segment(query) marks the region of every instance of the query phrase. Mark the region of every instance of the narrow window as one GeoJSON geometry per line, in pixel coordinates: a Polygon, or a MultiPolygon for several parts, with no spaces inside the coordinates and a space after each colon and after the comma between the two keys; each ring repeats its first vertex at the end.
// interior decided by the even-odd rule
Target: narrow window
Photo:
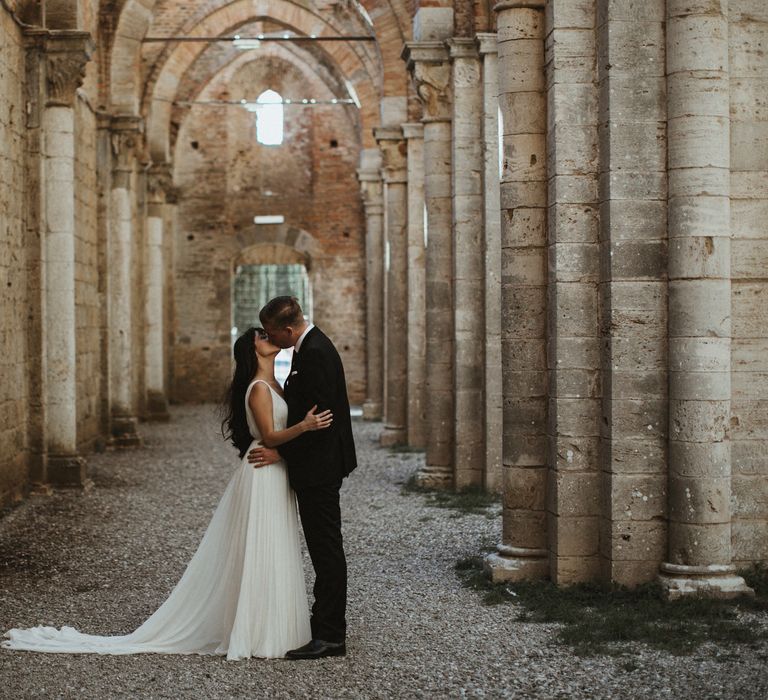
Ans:
{"type": "Polygon", "coordinates": [[[283,141],[283,130],[284,114],[283,99],[278,93],[272,90],[266,90],[257,98],[256,123],[257,139],[259,143],[266,145],[281,145],[283,141]]]}

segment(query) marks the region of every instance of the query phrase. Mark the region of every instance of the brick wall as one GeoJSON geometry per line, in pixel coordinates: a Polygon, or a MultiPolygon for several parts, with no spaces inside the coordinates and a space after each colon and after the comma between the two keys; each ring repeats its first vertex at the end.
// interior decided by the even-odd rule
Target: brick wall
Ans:
{"type": "Polygon", "coordinates": [[[760,47],[768,45],[768,7],[756,0],[731,0],[729,6],[731,149],[731,253],[733,338],[732,343],[732,405],[731,430],[732,452],[732,544],[734,561],[738,565],[757,560],[768,561],[768,172],[768,101],[766,89],[768,59],[760,47]]]}
{"type": "Polygon", "coordinates": [[[27,349],[26,336],[29,295],[28,286],[26,240],[23,213],[25,175],[24,108],[23,80],[24,76],[24,56],[19,29],[5,10],[0,9],[0,123],[0,287],[3,293],[0,308],[0,508],[21,497],[27,481],[27,424],[29,413],[29,396],[27,380],[27,349]]]}
{"type": "MultiPolygon", "coordinates": [[[[335,340],[346,366],[351,401],[360,403],[364,397],[364,336],[363,221],[356,173],[359,147],[353,124],[340,107],[285,107],[285,142],[280,146],[263,146],[256,141],[255,116],[241,107],[193,106],[180,130],[176,148],[176,181],[180,187],[179,211],[175,253],[175,333],[173,347],[173,399],[180,401],[218,400],[230,374],[231,283],[233,261],[242,250],[262,241],[271,228],[254,226],[253,217],[260,214],[283,214],[288,226],[308,231],[319,244],[311,264],[315,321],[335,340]]],[[[274,55],[240,66],[233,75],[222,74],[198,98],[254,99],[268,87],[288,98],[327,99],[332,96],[324,84],[293,63],[274,55]]]]}

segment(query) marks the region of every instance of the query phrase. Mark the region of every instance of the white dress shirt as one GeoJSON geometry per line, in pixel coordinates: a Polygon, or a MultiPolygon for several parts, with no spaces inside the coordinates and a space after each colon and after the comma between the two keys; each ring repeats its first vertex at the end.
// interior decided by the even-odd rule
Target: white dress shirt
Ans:
{"type": "Polygon", "coordinates": [[[301,335],[297,341],[294,347],[294,352],[298,353],[300,349],[302,343],[304,339],[311,329],[314,328],[314,324],[309,323],[306,329],[301,335]]]}

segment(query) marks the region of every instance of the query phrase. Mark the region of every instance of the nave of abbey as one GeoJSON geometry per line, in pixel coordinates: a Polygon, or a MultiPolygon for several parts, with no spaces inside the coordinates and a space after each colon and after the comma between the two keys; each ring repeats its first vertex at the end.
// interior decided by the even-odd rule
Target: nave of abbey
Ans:
{"type": "Polygon", "coordinates": [[[485,489],[502,494],[503,535],[485,564],[494,581],[549,578],[560,585],[591,580],[632,585],[660,579],[673,598],[695,590],[725,596],[748,591],[737,570],[768,559],[768,7],[759,0],[205,0],[0,0],[0,364],[0,507],[65,488],[90,489],[89,456],[98,451],[137,449],[146,423],[169,421],[169,405],[219,402],[231,374],[232,341],[251,323],[270,294],[295,293],[313,321],[333,339],[344,361],[350,399],[369,421],[382,421],[380,444],[426,451],[417,482],[432,489],[485,489]]]}

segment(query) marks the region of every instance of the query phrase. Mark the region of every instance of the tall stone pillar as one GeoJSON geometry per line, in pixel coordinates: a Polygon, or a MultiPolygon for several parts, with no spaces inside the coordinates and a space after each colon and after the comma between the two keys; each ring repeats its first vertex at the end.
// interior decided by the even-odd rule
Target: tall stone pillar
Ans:
{"type": "Polygon", "coordinates": [[[499,96],[503,125],[503,169],[500,188],[502,224],[502,358],[504,413],[503,418],[503,539],[496,552],[486,559],[486,567],[494,580],[516,580],[542,577],[548,574],[546,493],[547,489],[547,442],[546,438],[547,396],[546,354],[547,278],[546,222],[547,204],[546,140],[546,114],[544,40],[545,31],[544,0],[532,2],[501,2],[494,7],[497,13],[499,96]]]}
{"type": "Polygon", "coordinates": [[[731,389],[730,180],[728,37],[727,1],[692,4],[677,0],[667,0],[667,65],[669,194],[668,198],[669,360],[670,402],[669,435],[669,518],[668,561],[661,566],[661,581],[670,597],[704,593],[716,596],[733,596],[750,592],[742,578],[736,575],[731,560],[731,459],[729,438],[731,389]]]}
{"type": "Polygon", "coordinates": [[[453,423],[454,411],[453,388],[453,296],[451,284],[453,273],[451,174],[451,69],[448,51],[443,41],[407,42],[402,54],[416,86],[416,91],[423,105],[424,143],[425,201],[427,213],[426,230],[427,247],[425,261],[426,317],[426,392],[428,397],[426,466],[416,475],[420,484],[440,488],[450,488],[454,484],[453,461],[453,423]]]}
{"type": "Polygon", "coordinates": [[[44,223],[45,311],[47,478],[56,485],[87,486],[85,461],[77,452],[76,381],[75,216],[75,163],[74,104],[77,89],[82,83],[92,48],[90,34],[73,31],[56,31],[49,34],[45,41],[46,80],[47,92],[42,118],[42,134],[44,223]]]}
{"type": "Polygon", "coordinates": [[[498,100],[497,35],[493,33],[479,33],[477,38],[482,64],[483,106],[483,151],[484,241],[483,248],[485,320],[484,375],[484,486],[488,491],[499,492],[502,487],[502,443],[503,423],[502,400],[501,307],[501,255],[500,170],[498,100]]]}
{"type": "Polygon", "coordinates": [[[112,432],[110,443],[115,448],[128,448],[140,445],[141,441],[137,431],[137,414],[132,390],[133,376],[133,291],[131,282],[133,265],[134,223],[134,190],[136,158],[142,131],[142,121],[140,117],[129,115],[114,116],[111,125],[111,137],[113,154],[112,185],[110,196],[110,252],[109,257],[110,291],[110,371],[112,432]]]}
{"type": "Polygon", "coordinates": [[[159,164],[151,167],[148,177],[148,196],[146,226],[146,273],[144,278],[145,288],[145,318],[146,324],[145,347],[146,408],[147,418],[154,421],[168,421],[170,417],[168,410],[168,404],[165,380],[165,334],[164,329],[165,301],[165,264],[164,260],[165,242],[164,226],[166,218],[165,205],[165,195],[171,185],[171,176],[169,164],[159,164]]]}
{"type": "Polygon", "coordinates": [[[407,444],[414,448],[426,447],[426,399],[425,390],[426,354],[425,315],[426,311],[425,288],[425,240],[424,221],[425,217],[424,178],[423,124],[419,123],[402,124],[404,135],[407,141],[408,195],[407,274],[408,288],[407,311],[407,343],[408,353],[407,376],[407,444]]]}
{"type": "Polygon", "coordinates": [[[361,186],[366,222],[365,250],[366,254],[366,354],[367,358],[366,397],[363,407],[363,417],[367,420],[377,421],[382,419],[383,387],[384,368],[383,363],[384,295],[384,244],[383,221],[383,197],[380,162],[380,154],[377,149],[370,149],[371,152],[364,152],[360,168],[357,173],[361,186]]]}
{"type": "Polygon", "coordinates": [[[384,427],[380,439],[382,446],[389,446],[406,443],[407,401],[407,235],[407,178],[406,145],[401,128],[388,127],[375,129],[375,137],[382,152],[382,173],[384,184],[385,230],[386,249],[385,262],[385,364],[384,427]]]}
{"type": "Polygon", "coordinates": [[[483,120],[483,90],[479,50],[475,38],[454,38],[447,41],[452,61],[453,117],[452,162],[453,228],[453,282],[454,286],[453,305],[455,342],[454,347],[454,448],[455,485],[458,489],[483,485],[484,443],[483,347],[485,342],[483,229],[483,179],[484,165],[482,132],[483,120]]]}

